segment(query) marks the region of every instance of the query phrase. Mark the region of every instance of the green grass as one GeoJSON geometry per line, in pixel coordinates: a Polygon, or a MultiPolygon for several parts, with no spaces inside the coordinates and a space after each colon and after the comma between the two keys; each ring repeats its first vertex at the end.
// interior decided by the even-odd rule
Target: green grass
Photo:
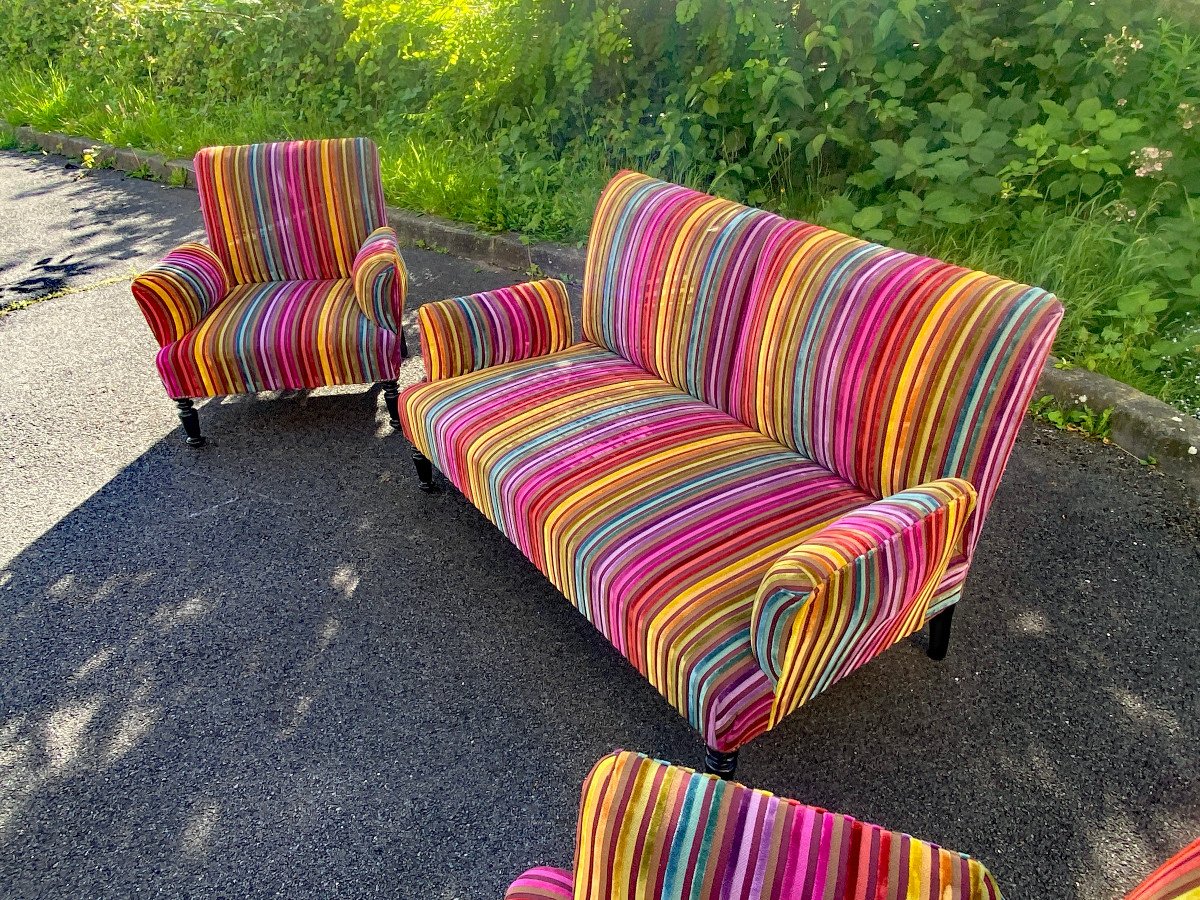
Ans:
{"type": "MultiPolygon", "coordinates": [[[[1200,361],[1194,353],[1176,357],[1156,373],[1147,371],[1130,358],[1096,360],[1096,338],[1112,320],[1109,314],[1123,298],[1154,282],[1164,249],[1144,235],[1139,222],[1120,221],[1097,203],[1047,215],[1044,221],[1015,231],[990,229],[984,224],[936,229],[915,228],[899,233],[891,243],[911,250],[1049,289],[1062,298],[1067,312],[1055,351],[1069,360],[1088,360],[1099,370],[1200,416],[1200,361]]],[[[380,145],[385,193],[391,204],[435,214],[492,231],[517,231],[532,240],[582,241],[586,237],[596,196],[613,171],[621,167],[643,168],[635,158],[612,159],[611,151],[598,147],[567,157],[508,157],[494,145],[462,135],[433,135],[417,132],[372,135],[380,145]]],[[[341,130],[329,122],[296,120],[259,99],[232,104],[183,107],[131,86],[108,82],[84,89],[57,72],[8,71],[0,74],[0,114],[11,124],[90,137],[119,146],[134,146],[176,158],[189,156],[202,146],[340,134],[341,130]]],[[[784,214],[810,218],[820,206],[821,198],[791,195],[776,204],[784,214]]],[[[0,131],[0,147],[15,147],[15,136],[0,131]]],[[[1175,334],[1200,323],[1176,323],[1175,334]]],[[[688,173],[672,173],[673,179],[688,182],[688,173]]]]}

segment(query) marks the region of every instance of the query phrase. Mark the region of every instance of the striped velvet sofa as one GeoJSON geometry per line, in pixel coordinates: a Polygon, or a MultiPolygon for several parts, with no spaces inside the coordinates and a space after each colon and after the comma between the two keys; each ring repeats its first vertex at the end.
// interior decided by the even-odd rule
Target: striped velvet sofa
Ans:
{"type": "Polygon", "coordinates": [[[976,860],[906,835],[694,771],[623,750],[601,759],[583,784],[573,872],[545,866],[529,870],[510,886],[505,900],[728,900],[999,900],[1001,893],[989,871],[976,860]]]}
{"type": "Polygon", "coordinates": [[[193,398],[265,391],[381,382],[393,424],[396,428],[396,375],[406,351],[401,325],[407,278],[394,231],[388,227],[376,144],[359,138],[204,148],[195,156],[195,174],[208,243],[185,243],[133,281],[132,291],[159,345],[157,368],[169,397],[176,401],[189,445],[203,445],[193,398]]]}
{"type": "Polygon", "coordinates": [[[931,623],[931,656],[945,656],[950,624],[983,523],[1062,313],[1060,303],[1044,291],[884,247],[625,171],[602,193],[592,225],[583,288],[583,341],[575,342],[565,286],[553,279],[422,306],[417,313],[428,379],[401,392],[399,412],[424,487],[432,486],[431,462],[506,535],[704,737],[710,771],[732,772],[737,749],[896,641],[931,623]]]}

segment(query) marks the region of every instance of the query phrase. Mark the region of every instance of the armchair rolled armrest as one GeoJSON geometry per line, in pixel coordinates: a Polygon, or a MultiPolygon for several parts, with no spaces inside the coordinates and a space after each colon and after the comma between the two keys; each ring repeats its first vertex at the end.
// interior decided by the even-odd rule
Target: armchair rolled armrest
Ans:
{"type": "Polygon", "coordinates": [[[131,290],[160,347],[173,343],[195,328],[208,312],[224,298],[228,290],[229,280],[221,260],[204,244],[187,242],[169,253],[158,264],[134,279],[131,290]]]}
{"type": "Polygon", "coordinates": [[[420,336],[426,371],[431,382],[446,379],[499,364],[546,355],[569,347],[573,338],[573,327],[566,286],[559,280],[546,279],[423,305],[418,312],[420,336]]]}
{"type": "Polygon", "coordinates": [[[767,572],[759,588],[752,611],[751,644],[760,665],[775,686],[771,725],[895,642],[922,628],[930,601],[957,548],[976,499],[974,488],[963,479],[939,479],[866,505],[834,521],[779,558],[767,572]]]}
{"type": "Polygon", "coordinates": [[[403,310],[407,288],[407,271],[399,250],[396,233],[391,227],[381,226],[370,233],[364,241],[352,264],[352,274],[356,299],[364,315],[380,327],[399,333],[402,327],[403,310]]]}

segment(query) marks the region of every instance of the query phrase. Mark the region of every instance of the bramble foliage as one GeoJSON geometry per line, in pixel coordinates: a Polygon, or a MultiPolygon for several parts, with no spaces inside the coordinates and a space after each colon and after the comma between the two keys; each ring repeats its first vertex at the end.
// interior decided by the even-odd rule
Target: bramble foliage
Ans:
{"type": "Polygon", "coordinates": [[[287,134],[372,133],[385,148],[385,179],[393,199],[488,226],[556,238],[583,238],[596,192],[613,169],[625,164],[772,209],[1043,285],[1061,294],[1070,312],[1057,349],[1068,357],[1200,410],[1200,265],[1200,25],[1186,4],[1131,0],[699,0],[184,0],[9,0],[0,7],[0,60],[92,90],[119,119],[130,91],[198,117],[249,104],[273,109],[287,134]]]}

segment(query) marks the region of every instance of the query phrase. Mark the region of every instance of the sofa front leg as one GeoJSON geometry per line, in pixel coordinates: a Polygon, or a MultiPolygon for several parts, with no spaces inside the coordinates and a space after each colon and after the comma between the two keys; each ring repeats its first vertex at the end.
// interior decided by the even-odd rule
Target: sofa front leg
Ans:
{"type": "Polygon", "coordinates": [[[429,493],[434,492],[433,467],[432,463],[419,449],[413,448],[412,455],[413,462],[420,482],[419,488],[422,492],[429,493]]]}
{"type": "Polygon", "coordinates": [[[725,780],[730,779],[736,770],[738,751],[726,752],[717,750],[707,745],[705,757],[705,773],[716,775],[725,780]]]}
{"type": "Polygon", "coordinates": [[[927,654],[932,660],[942,661],[947,655],[951,632],[952,621],[955,605],[951,605],[934,617],[929,623],[929,641],[927,654]]]}
{"type": "Polygon", "coordinates": [[[386,407],[388,411],[390,424],[393,429],[400,429],[401,425],[398,412],[398,382],[394,379],[381,382],[386,407]]]}
{"type": "Polygon", "coordinates": [[[179,417],[185,433],[185,443],[192,447],[200,447],[205,445],[206,441],[200,430],[198,414],[194,407],[193,399],[187,398],[180,398],[175,400],[179,417]]]}

